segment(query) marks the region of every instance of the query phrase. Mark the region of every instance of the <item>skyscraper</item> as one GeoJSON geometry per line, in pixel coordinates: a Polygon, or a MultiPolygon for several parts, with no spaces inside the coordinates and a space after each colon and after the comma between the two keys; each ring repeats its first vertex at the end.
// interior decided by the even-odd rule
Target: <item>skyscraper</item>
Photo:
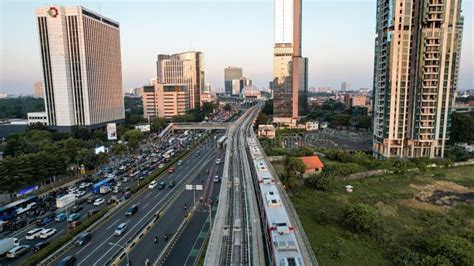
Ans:
{"type": "Polygon", "coordinates": [[[69,131],[75,126],[85,126],[90,128],[103,127],[108,122],[125,120],[122,81],[120,41],[120,27],[118,23],[80,6],[73,7],[49,6],[36,9],[44,81],[45,105],[49,125],[56,127],[61,130],[69,131]]]}
{"type": "Polygon", "coordinates": [[[187,85],[179,84],[164,84],[155,82],[154,84],[145,86],[143,88],[143,95],[142,93],[144,116],[147,119],[151,119],[155,117],[160,117],[168,119],[174,116],[183,115],[189,110],[189,91],[187,85]]]}
{"type": "Polygon", "coordinates": [[[275,0],[275,39],[273,69],[273,90],[274,122],[278,123],[295,124],[299,116],[303,116],[307,114],[308,110],[307,101],[307,69],[308,59],[301,56],[301,36],[302,0],[275,0]]]}
{"type": "Polygon", "coordinates": [[[41,81],[39,81],[34,83],[34,96],[38,98],[44,98],[44,96],[43,85],[41,81]]]}
{"type": "Polygon", "coordinates": [[[234,88],[233,90],[233,84],[237,82],[232,80],[240,80],[243,76],[243,72],[242,68],[234,66],[230,66],[224,69],[224,71],[225,93],[229,95],[233,94],[237,90],[234,88]]]}
{"type": "Polygon", "coordinates": [[[444,157],[445,141],[449,138],[451,111],[457,86],[463,24],[461,13],[461,0],[442,1],[438,0],[379,0],[377,4],[377,16],[375,48],[373,103],[374,125],[374,142],[373,151],[375,157],[444,157]]]}
{"type": "Polygon", "coordinates": [[[203,54],[200,52],[191,51],[170,55],[159,54],[157,62],[157,82],[162,84],[187,85],[189,92],[189,96],[190,108],[193,109],[200,106],[200,94],[205,86],[205,80],[204,61],[203,54]]]}
{"type": "Polygon", "coordinates": [[[350,90],[350,83],[347,81],[345,81],[341,83],[341,91],[344,92],[350,90]]]}

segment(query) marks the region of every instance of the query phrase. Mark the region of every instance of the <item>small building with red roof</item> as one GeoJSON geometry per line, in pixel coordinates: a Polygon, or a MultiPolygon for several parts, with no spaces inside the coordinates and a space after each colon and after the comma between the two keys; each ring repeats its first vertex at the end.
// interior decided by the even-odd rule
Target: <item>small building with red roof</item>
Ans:
{"type": "Polygon", "coordinates": [[[308,176],[312,174],[320,174],[322,171],[324,167],[324,166],[319,157],[315,155],[311,155],[313,156],[297,157],[302,160],[306,167],[306,172],[305,170],[304,176],[308,176]]]}

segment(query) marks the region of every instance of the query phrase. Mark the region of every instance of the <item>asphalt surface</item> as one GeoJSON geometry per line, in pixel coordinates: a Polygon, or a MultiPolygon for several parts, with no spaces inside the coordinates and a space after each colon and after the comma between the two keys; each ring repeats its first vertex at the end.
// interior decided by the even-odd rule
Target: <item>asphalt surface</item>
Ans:
{"type": "Polygon", "coordinates": [[[199,174],[204,163],[209,161],[215,152],[215,148],[211,144],[200,148],[201,151],[199,156],[194,156],[194,152],[184,159],[182,166],[176,166],[176,171],[171,174],[167,173],[157,178],[158,182],[164,182],[168,185],[169,181],[175,181],[177,185],[173,188],[166,188],[159,191],[157,187],[152,189],[145,188],[143,192],[127,201],[122,208],[115,213],[108,220],[92,231],[92,237],[91,241],[81,247],[74,246],[55,260],[51,265],[57,265],[65,256],[76,256],[76,265],[103,265],[108,261],[122,248],[116,245],[123,245],[128,241],[147,224],[152,216],[164,206],[164,204],[183,188],[189,178],[190,174],[199,174]],[[124,222],[128,223],[128,228],[126,232],[120,236],[114,236],[115,227],[124,222]],[[130,217],[124,215],[125,211],[135,203],[140,207],[137,213],[130,217]],[[114,243],[115,245],[109,243],[114,243]]]}
{"type": "MultiPolygon", "coordinates": [[[[17,231],[12,234],[5,235],[1,238],[9,237],[18,238],[20,242],[20,245],[30,245],[30,251],[22,256],[18,258],[13,259],[4,257],[0,258],[0,265],[20,265],[22,261],[33,255],[33,249],[35,245],[40,242],[48,242],[50,243],[56,239],[69,232],[68,225],[65,219],[64,221],[60,222],[56,222],[54,221],[46,225],[42,226],[30,225],[17,231]],[[29,231],[35,228],[44,228],[46,229],[53,228],[58,231],[53,235],[47,239],[42,239],[28,240],[25,238],[28,231],[29,231]]],[[[99,206],[95,206],[86,202],[81,205],[84,208],[79,212],[77,212],[81,215],[80,222],[87,218],[87,214],[89,210],[95,209],[99,210],[107,206],[106,201],[113,196],[120,197],[123,195],[120,193],[116,194],[111,192],[105,195],[95,194],[88,190],[86,194],[80,198],[87,198],[93,196],[104,198],[105,202],[99,206]]],[[[135,180],[131,180],[126,183],[122,183],[124,187],[129,187],[131,188],[139,184],[135,180]]],[[[61,212],[70,214],[69,209],[75,205],[72,205],[67,208],[68,210],[62,210],[55,212],[57,213],[61,212]]],[[[151,162],[149,159],[136,167],[135,169],[137,169],[141,166],[151,162]]],[[[119,179],[129,173],[125,173],[118,176],[119,179]]]]}
{"type": "MultiPolygon", "coordinates": [[[[151,262],[156,261],[168,242],[164,240],[164,235],[167,234],[169,240],[174,235],[183,221],[186,213],[190,211],[190,206],[193,206],[193,191],[182,190],[177,196],[167,211],[148,232],[132,250],[128,255],[132,265],[144,265],[147,259],[151,262]],[[153,242],[155,237],[158,239],[157,243],[153,242]],[[184,205],[187,206],[185,211],[184,205]]],[[[215,162],[217,158],[223,159],[223,153],[214,147],[209,147],[213,155],[209,160],[203,163],[203,170],[195,173],[191,172],[191,176],[187,184],[203,184],[203,191],[196,191],[195,198],[196,208],[200,209],[204,208],[207,213],[207,198],[215,199],[218,195],[217,191],[220,189],[220,182],[214,184],[213,179],[215,175],[222,176],[223,168],[223,163],[217,165],[215,162]],[[206,170],[210,171],[206,175],[206,170]],[[201,197],[206,200],[201,201],[201,197]]],[[[194,243],[194,237],[187,238],[189,244],[194,243]]],[[[126,265],[126,260],[121,260],[121,265],[126,265]]]]}

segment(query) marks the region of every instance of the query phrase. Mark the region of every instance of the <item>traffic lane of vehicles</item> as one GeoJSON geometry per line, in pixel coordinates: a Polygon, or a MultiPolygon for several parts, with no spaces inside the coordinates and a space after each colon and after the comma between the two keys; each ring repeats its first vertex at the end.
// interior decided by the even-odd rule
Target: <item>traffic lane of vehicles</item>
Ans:
{"type": "MultiPolygon", "coordinates": [[[[45,241],[50,243],[68,232],[68,224],[65,220],[60,222],[56,222],[54,221],[46,225],[41,227],[45,229],[55,229],[57,232],[46,239],[41,239],[37,236],[35,239],[31,240],[26,239],[26,235],[28,231],[24,232],[16,238],[18,238],[20,242],[20,245],[30,245],[30,251],[18,257],[13,259],[4,257],[0,258],[0,265],[16,265],[21,264],[21,262],[34,254],[34,248],[37,244],[41,242],[45,242],[45,241]]],[[[92,204],[84,203],[84,207],[79,213],[81,216],[81,221],[88,217],[87,216],[88,212],[93,209],[101,209],[105,207],[105,205],[98,208],[92,204]]],[[[31,231],[35,228],[30,228],[31,231]]]]}
{"type": "MultiPolygon", "coordinates": [[[[126,206],[116,213],[109,219],[92,232],[92,239],[89,243],[82,247],[73,247],[57,259],[53,264],[57,263],[67,256],[76,256],[78,264],[85,265],[94,265],[99,259],[105,263],[118,249],[118,247],[109,245],[109,242],[117,243],[118,240],[123,239],[123,243],[130,238],[144,223],[148,222],[148,220],[155,212],[161,208],[163,203],[169,198],[173,191],[180,188],[157,190],[158,189],[147,189],[134,200],[127,202],[126,206]],[[114,232],[117,225],[124,221],[128,221],[129,225],[137,225],[135,226],[130,226],[126,233],[119,237],[112,238],[114,232]],[[129,217],[125,217],[126,210],[135,204],[139,206],[138,212],[129,217]],[[152,201],[159,201],[154,203],[152,201]]],[[[178,167],[176,172],[172,174],[165,174],[158,182],[168,182],[172,180],[176,180],[178,186],[183,184],[178,181],[184,181],[187,174],[190,174],[182,168],[178,167]]],[[[197,158],[190,156],[185,159],[183,164],[198,166],[204,157],[197,158]]],[[[206,153],[210,155],[213,149],[206,149],[206,153]]]]}
{"type": "MultiPolygon", "coordinates": [[[[185,214],[189,212],[189,208],[193,205],[193,191],[182,191],[177,197],[170,208],[167,211],[154,226],[132,250],[129,254],[133,264],[141,265],[144,264],[147,258],[153,263],[166,245],[164,238],[165,232],[170,239],[183,221],[185,214]],[[157,239],[157,243],[155,243],[155,236],[157,239]],[[186,203],[186,211],[184,207],[186,203]]],[[[192,184],[200,184],[207,183],[205,179],[202,183],[202,173],[197,173],[193,179],[192,184]]],[[[214,158],[206,162],[204,169],[209,169],[215,166],[214,165],[215,156],[214,158]]],[[[204,189],[201,193],[196,192],[195,198],[197,204],[199,202],[204,189]]],[[[223,167],[218,166],[217,172],[221,174],[223,171],[223,167]]],[[[120,265],[125,265],[126,261],[122,261],[120,265]]],[[[212,178],[207,175],[206,173],[206,178],[212,178]]],[[[216,196],[219,194],[214,194],[212,195],[216,196]]]]}

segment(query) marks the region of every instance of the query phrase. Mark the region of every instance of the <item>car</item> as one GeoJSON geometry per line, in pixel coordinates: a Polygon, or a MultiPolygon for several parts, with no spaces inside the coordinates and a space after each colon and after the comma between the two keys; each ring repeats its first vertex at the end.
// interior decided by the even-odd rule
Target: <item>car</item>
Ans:
{"type": "Polygon", "coordinates": [[[56,222],[60,222],[66,220],[67,216],[63,213],[58,213],[57,215],[56,213],[55,220],[56,222]]]}
{"type": "Polygon", "coordinates": [[[76,246],[82,246],[88,242],[90,241],[92,236],[90,232],[84,232],[77,238],[75,242],[76,246]]]}
{"type": "Polygon", "coordinates": [[[95,206],[99,206],[105,202],[105,199],[101,198],[97,198],[94,202],[93,205],[95,206]]]}
{"type": "Polygon", "coordinates": [[[75,196],[76,194],[76,198],[79,198],[85,195],[87,193],[85,191],[79,190],[80,191],[76,191],[75,196]]]}
{"type": "Polygon", "coordinates": [[[67,266],[74,265],[74,264],[76,260],[77,259],[73,256],[68,256],[66,257],[62,260],[61,261],[59,264],[59,266],[67,266]]]}
{"type": "Polygon", "coordinates": [[[121,223],[120,226],[119,224],[115,230],[114,235],[118,235],[119,236],[123,234],[127,229],[127,223],[121,223]]]}
{"type": "Polygon", "coordinates": [[[130,179],[130,178],[126,176],[122,178],[122,181],[125,183],[129,181],[130,179]]]}
{"type": "Polygon", "coordinates": [[[165,188],[166,187],[166,183],[164,182],[160,182],[158,186],[159,191],[160,190],[165,188]]]}
{"type": "Polygon", "coordinates": [[[138,210],[138,205],[134,205],[128,209],[125,213],[126,216],[131,216],[137,212],[138,210]]]}
{"type": "Polygon", "coordinates": [[[70,194],[74,194],[80,189],[78,187],[70,187],[68,190],[68,191],[70,194]]]}
{"type": "Polygon", "coordinates": [[[33,229],[27,232],[26,237],[24,237],[28,240],[33,240],[40,236],[41,232],[45,229],[43,228],[36,228],[34,229],[33,229]]]}
{"type": "Polygon", "coordinates": [[[164,167],[164,164],[162,163],[160,164],[159,164],[158,168],[160,168],[160,169],[164,167]]]}
{"type": "Polygon", "coordinates": [[[90,204],[94,203],[94,201],[98,198],[96,197],[89,197],[88,199],[87,197],[87,202],[90,204]]]}
{"type": "Polygon", "coordinates": [[[81,226],[81,221],[72,221],[74,222],[70,222],[68,225],[69,229],[73,229],[79,226],[80,224],[81,226]]]}
{"type": "Polygon", "coordinates": [[[36,243],[33,249],[34,252],[37,252],[46,246],[49,245],[49,242],[44,241],[40,241],[42,242],[38,242],[37,245],[36,243]]]}
{"type": "Polygon", "coordinates": [[[170,181],[168,185],[169,188],[171,188],[175,187],[175,181],[170,181]]]}
{"type": "Polygon", "coordinates": [[[72,213],[74,214],[70,214],[67,219],[68,222],[71,222],[76,221],[80,219],[81,215],[76,213],[72,213]]]}
{"type": "Polygon", "coordinates": [[[174,172],[175,170],[175,168],[174,167],[170,167],[168,170],[169,175],[170,174],[174,172]]]}
{"type": "Polygon", "coordinates": [[[30,246],[28,245],[21,245],[17,246],[8,251],[6,255],[7,258],[15,258],[19,257],[24,254],[28,252],[30,250],[30,246]]]}
{"type": "Polygon", "coordinates": [[[83,208],[82,206],[78,205],[75,206],[71,208],[71,213],[76,213],[80,212],[83,208]]]}
{"type": "Polygon", "coordinates": [[[84,189],[89,187],[91,184],[92,183],[86,182],[82,183],[79,185],[80,190],[81,189],[84,189]]]}
{"type": "Polygon", "coordinates": [[[123,196],[123,197],[125,200],[130,198],[132,195],[131,191],[126,191],[123,196]]]}
{"type": "Polygon", "coordinates": [[[196,158],[197,157],[201,154],[200,153],[199,151],[195,153],[196,158]]]}
{"type": "Polygon", "coordinates": [[[219,165],[221,162],[220,158],[219,160],[218,158],[216,161],[216,165],[217,163],[219,165]]]}
{"type": "Polygon", "coordinates": [[[50,229],[45,229],[40,233],[39,238],[44,239],[48,238],[53,235],[57,232],[57,230],[53,228],[48,228],[50,229]]]}
{"type": "Polygon", "coordinates": [[[218,175],[217,174],[214,178],[214,183],[218,183],[220,180],[218,175]]]}
{"type": "Polygon", "coordinates": [[[92,209],[90,210],[89,210],[87,215],[90,217],[99,212],[99,210],[97,209],[92,209]]]}
{"type": "Polygon", "coordinates": [[[148,188],[150,189],[154,189],[157,185],[157,181],[153,180],[155,181],[151,181],[149,184],[148,188]]]}
{"type": "Polygon", "coordinates": [[[180,159],[177,163],[178,166],[182,165],[183,161],[181,160],[180,159]]]}

